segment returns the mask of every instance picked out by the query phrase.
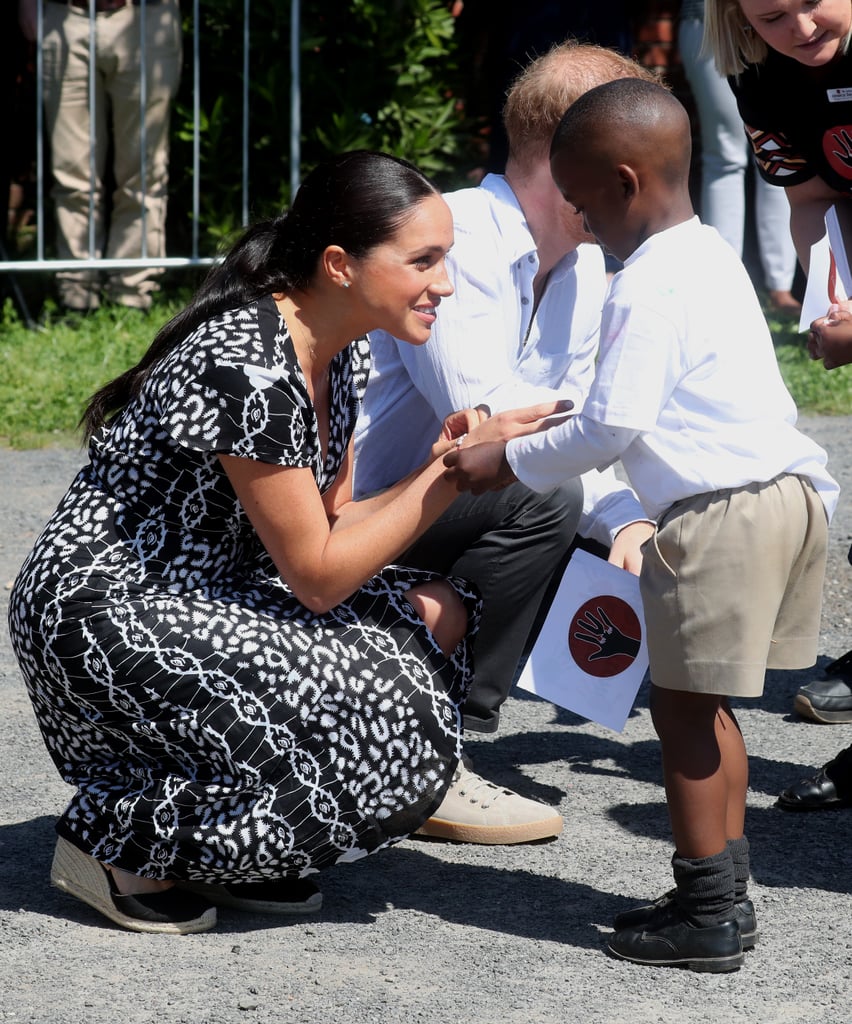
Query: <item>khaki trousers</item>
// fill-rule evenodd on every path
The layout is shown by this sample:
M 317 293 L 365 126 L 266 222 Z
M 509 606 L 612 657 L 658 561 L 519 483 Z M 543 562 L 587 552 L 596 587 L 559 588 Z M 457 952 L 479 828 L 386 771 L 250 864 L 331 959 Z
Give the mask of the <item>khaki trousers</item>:
M 676 503 L 661 517 L 656 534 L 644 547 L 640 579 L 652 683 L 666 689 L 744 697 L 761 696 L 766 669 L 792 669 L 813 666 L 817 655 L 828 533 L 826 510 L 810 480 L 784 473 L 769 482 L 699 494 Z
M 94 95 L 90 97 L 90 19 L 87 11 L 49 0 L 44 5 L 44 42 L 43 55 L 45 114 L 50 146 L 57 231 L 57 256 L 63 259 L 164 257 L 167 195 L 170 108 L 179 83 L 182 56 L 180 13 L 175 0 L 146 6 L 144 13 L 146 71 L 144 111 L 142 102 L 141 7 L 131 5 L 113 12 L 97 13 L 94 18 Z M 109 300 L 147 309 L 160 271 L 146 269 L 111 273 L 105 289 Z M 57 280 L 60 301 L 71 309 L 92 309 L 99 304 L 97 271 L 59 272 Z M 89 195 L 94 196 L 94 247 L 90 248 Z M 90 140 L 90 109 L 94 111 L 94 173 Z M 145 179 L 143 184 L 141 126 L 145 122 Z M 108 173 L 115 190 L 108 197 L 104 189 Z

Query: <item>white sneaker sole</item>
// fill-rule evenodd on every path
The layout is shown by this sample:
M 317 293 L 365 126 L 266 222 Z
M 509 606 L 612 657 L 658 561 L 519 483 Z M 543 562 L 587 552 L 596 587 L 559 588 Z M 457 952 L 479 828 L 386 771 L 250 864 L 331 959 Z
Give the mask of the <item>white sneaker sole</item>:
M 491 845 L 509 845 L 536 841 L 556 837 L 563 831 L 563 820 L 561 816 L 555 815 L 549 818 L 523 823 L 496 825 L 477 825 L 453 821 L 436 817 L 429 818 L 414 834 L 472 844 Z

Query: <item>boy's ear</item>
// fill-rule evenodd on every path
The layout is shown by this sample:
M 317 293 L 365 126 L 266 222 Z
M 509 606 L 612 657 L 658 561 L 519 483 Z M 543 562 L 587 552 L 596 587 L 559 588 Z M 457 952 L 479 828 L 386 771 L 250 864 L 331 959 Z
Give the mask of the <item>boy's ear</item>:
M 616 169 L 622 192 L 623 198 L 628 199 L 634 198 L 639 193 L 639 181 L 638 176 L 634 169 L 630 166 L 625 164 L 619 164 Z

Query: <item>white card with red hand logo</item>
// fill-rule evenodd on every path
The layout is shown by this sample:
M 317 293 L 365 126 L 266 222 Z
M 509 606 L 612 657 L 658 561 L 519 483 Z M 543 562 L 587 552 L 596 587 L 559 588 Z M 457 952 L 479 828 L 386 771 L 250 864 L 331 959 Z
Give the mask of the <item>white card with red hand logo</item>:
M 538 637 L 517 683 L 518 687 L 618 732 L 623 729 L 648 666 L 645 632 L 638 577 L 582 550 L 576 550 L 572 556 Z

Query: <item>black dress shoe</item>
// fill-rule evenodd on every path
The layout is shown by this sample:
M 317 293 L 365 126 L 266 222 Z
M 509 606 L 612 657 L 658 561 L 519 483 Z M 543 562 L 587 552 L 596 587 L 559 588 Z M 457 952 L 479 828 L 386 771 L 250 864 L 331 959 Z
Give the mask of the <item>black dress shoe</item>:
M 784 810 L 793 811 L 806 811 L 836 809 L 852 806 L 852 801 L 840 796 L 833 781 L 826 773 L 825 768 L 821 768 L 811 777 L 803 779 L 782 792 L 777 799 L 776 806 Z
M 676 903 L 672 903 L 657 914 L 650 925 L 620 930 L 608 939 L 608 948 L 615 956 L 641 965 L 658 966 L 681 966 L 697 972 L 722 973 L 738 970 L 744 960 L 741 939 L 737 922 L 732 920 L 716 925 L 701 927 L 695 925 L 685 918 Z
M 852 650 L 826 666 L 824 676 L 800 688 L 794 699 L 794 710 L 803 717 L 826 724 L 831 724 L 852 722 Z
M 652 927 L 655 920 L 675 902 L 677 889 L 671 889 L 653 902 L 642 904 L 616 915 L 613 923 L 616 931 L 639 927 Z M 758 936 L 756 914 L 753 902 L 749 898 L 733 904 L 733 919 L 738 923 L 743 949 L 748 950 L 754 947 Z

